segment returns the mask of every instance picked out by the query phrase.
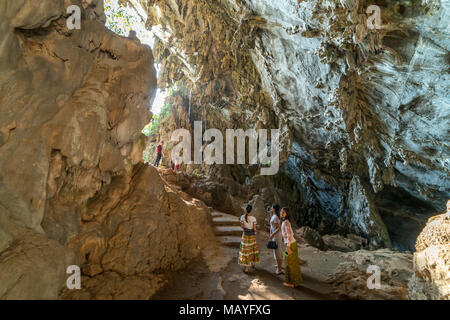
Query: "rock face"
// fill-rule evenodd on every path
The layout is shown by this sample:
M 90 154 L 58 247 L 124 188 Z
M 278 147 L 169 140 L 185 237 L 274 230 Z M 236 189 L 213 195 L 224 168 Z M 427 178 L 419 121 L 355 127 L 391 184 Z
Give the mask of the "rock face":
M 308 244 L 321 250 L 325 250 L 326 248 L 325 242 L 317 231 L 309 227 L 301 227 L 300 229 L 296 230 L 295 235 L 298 237 L 300 237 L 305 240 Z
M 408 283 L 412 275 L 412 254 L 393 252 L 388 249 L 379 249 L 374 251 L 361 250 L 349 253 L 341 254 L 341 259 L 345 261 L 339 264 L 335 272 L 329 277 L 328 282 L 333 284 L 335 293 L 342 298 L 352 299 L 385 300 L 406 300 L 408 297 Z M 375 279 L 369 278 L 376 275 L 374 269 L 369 268 L 377 268 L 380 277 L 379 287 L 376 287 Z
M 235 182 L 224 185 L 207 177 L 197 175 L 193 175 L 182 171 L 174 171 L 170 169 L 159 170 L 165 181 L 176 189 L 184 192 L 191 196 L 201 200 L 207 205 L 221 211 L 236 215 L 243 213 L 243 207 L 246 203 L 246 196 L 247 190 L 239 185 Z M 235 189 L 232 188 L 234 185 Z
M 378 2 L 381 15 L 380 28 L 370 29 L 371 14 L 365 13 L 371 2 L 363 0 L 353 1 L 260 1 L 228 0 L 214 1 L 196 0 L 190 1 L 139 0 L 150 16 L 147 23 L 158 37 L 155 46 L 155 58 L 161 65 L 159 80 L 160 87 L 171 87 L 175 82 L 185 88 L 190 120 L 201 120 L 205 128 L 281 128 L 283 169 L 269 181 L 277 191 L 276 197 L 289 201 L 286 205 L 294 209 L 297 222 L 317 229 L 322 233 L 353 232 L 370 239 L 374 246 L 391 246 L 413 250 L 415 239 L 429 217 L 440 210 L 450 194 L 449 159 L 449 99 L 448 54 L 449 46 L 447 25 L 450 9 L 445 1 Z M 223 172 L 204 167 L 216 176 L 223 175 L 243 183 L 247 176 L 251 182 L 259 172 L 250 166 L 234 166 Z
M 416 251 L 414 254 L 414 274 L 409 284 L 409 299 L 450 300 L 450 216 L 444 214 L 430 218 L 426 226 L 418 238 L 416 244 Z
M 67 279 L 66 268 L 70 265 L 80 265 L 84 279 L 81 292 L 64 291 L 62 297 L 117 298 L 149 298 L 158 287 L 158 280 L 153 274 L 179 269 L 191 258 L 197 255 L 204 240 L 213 234 L 206 226 L 208 209 L 202 202 L 188 198 L 169 187 L 160 177 L 157 171 L 142 164 L 142 152 L 145 147 L 145 138 L 140 132 L 151 117 L 149 110 L 156 83 L 152 52 L 136 39 L 118 36 L 104 28 L 103 1 L 66 1 L 60 0 L 26 1 L 7 0 L 0 3 L 0 177 L 0 299 L 53 299 L 59 297 Z M 81 30 L 68 30 L 66 8 L 73 3 L 82 9 Z
M 79 298 L 88 299 L 149 299 L 160 286 L 159 276 L 154 274 L 163 271 L 173 271 L 181 269 L 192 257 L 196 257 L 204 246 L 213 236 L 206 217 L 210 210 L 200 201 L 181 195 L 164 182 L 155 168 L 142 165 L 134 176 L 128 187 L 120 182 L 114 183 L 99 196 L 90 199 L 87 211 L 95 215 L 84 221 L 78 234 L 70 238 L 67 245 L 79 254 L 78 260 L 84 268 L 82 273 L 86 276 L 85 286 L 82 291 L 65 291 L 63 297 L 75 299 Z M 125 194 L 120 194 L 120 190 L 124 190 Z
M 362 249 L 362 244 L 354 240 L 338 235 L 326 235 L 324 236 L 323 237 L 323 241 L 327 249 L 332 250 L 334 250 L 344 252 L 349 252 L 356 251 L 360 249 Z

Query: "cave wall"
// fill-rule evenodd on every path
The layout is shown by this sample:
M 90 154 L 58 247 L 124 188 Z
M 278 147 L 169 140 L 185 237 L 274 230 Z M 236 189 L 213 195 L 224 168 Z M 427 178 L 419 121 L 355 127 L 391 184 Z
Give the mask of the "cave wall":
M 10 0 L 0 2 L 0 157 L 0 299 L 110 298 L 136 298 L 147 299 L 162 285 L 160 274 L 181 268 L 200 251 L 201 241 L 211 235 L 211 230 L 206 228 L 208 208 L 200 201 L 185 197 L 170 188 L 161 178 L 156 170 L 142 164 L 142 153 L 145 147 L 145 137 L 140 133 L 151 117 L 150 107 L 155 92 L 156 78 L 151 49 L 134 37 L 121 37 L 106 29 L 102 1 L 26 0 Z M 82 271 L 82 291 L 64 290 L 67 277 L 66 270 L 69 265 L 79 265 Z M 82 8 L 81 30 L 69 30 L 66 24 L 67 19 L 66 8 L 73 4 Z
M 450 194 L 449 155 L 449 46 L 447 26 L 450 9 L 446 1 L 377 1 L 381 14 L 380 29 L 369 29 L 367 25 L 369 1 L 256 1 L 234 0 L 208 1 L 204 0 L 178 1 L 140 0 L 150 15 L 146 24 L 156 34 L 155 57 L 161 66 L 158 82 L 160 87 L 170 87 L 176 80 L 185 86 L 194 119 L 204 121 L 204 128 L 281 128 L 284 165 L 278 175 L 267 181 L 275 187 L 275 199 L 285 199 L 295 211 L 298 224 L 307 224 L 325 232 L 353 232 L 369 238 L 374 246 L 392 246 L 414 250 L 414 240 L 430 216 L 442 210 Z M 255 173 L 245 167 L 239 173 L 217 172 L 241 181 L 247 176 L 259 181 Z M 395 226 L 410 225 L 411 237 L 403 237 Z M 297 200 L 291 198 L 290 191 L 297 194 Z M 256 192 L 263 192 L 255 181 Z

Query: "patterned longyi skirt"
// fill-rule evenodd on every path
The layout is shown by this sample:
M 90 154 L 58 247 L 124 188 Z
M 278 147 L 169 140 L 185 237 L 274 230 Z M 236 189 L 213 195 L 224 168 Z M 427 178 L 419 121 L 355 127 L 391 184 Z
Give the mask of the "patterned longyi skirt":
M 243 234 L 242 236 L 239 254 L 239 258 L 238 261 L 239 265 L 246 266 L 250 266 L 253 264 L 259 263 L 260 259 L 258 247 L 256 241 L 256 236 L 254 235 L 247 235 Z

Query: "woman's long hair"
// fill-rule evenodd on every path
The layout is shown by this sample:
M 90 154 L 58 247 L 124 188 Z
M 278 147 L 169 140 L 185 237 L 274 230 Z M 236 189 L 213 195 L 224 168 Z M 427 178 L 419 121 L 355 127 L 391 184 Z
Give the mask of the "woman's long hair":
M 247 204 L 246 208 L 245 221 L 248 222 L 247 215 L 248 217 L 248 215 L 252 210 L 252 206 L 249 204 Z
M 279 204 L 273 204 L 272 207 L 275 211 L 275 213 L 279 219 L 280 215 L 280 208 Z
M 281 219 L 284 221 L 286 221 L 286 220 L 290 222 L 290 217 L 289 212 L 287 207 L 283 207 L 281 210 L 281 212 L 285 211 L 286 215 L 285 218 Z

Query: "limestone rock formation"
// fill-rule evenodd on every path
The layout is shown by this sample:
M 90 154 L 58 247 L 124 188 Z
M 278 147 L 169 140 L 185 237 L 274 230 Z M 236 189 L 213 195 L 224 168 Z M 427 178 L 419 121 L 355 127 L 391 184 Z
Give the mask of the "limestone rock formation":
M 214 177 L 201 176 L 182 171 L 174 171 L 170 169 L 159 170 L 164 180 L 175 188 L 186 193 L 192 197 L 202 200 L 207 205 L 221 211 L 236 215 L 243 213 L 243 208 L 247 201 L 248 190 L 238 184 L 234 181 L 231 181 L 227 184 L 220 183 L 220 180 L 214 180 Z
M 213 234 L 206 226 L 208 209 L 201 201 L 188 198 L 174 190 L 161 179 L 157 171 L 142 164 L 142 153 L 145 147 L 145 137 L 140 133 L 151 117 L 150 107 L 156 83 L 152 52 L 135 38 L 120 37 L 104 27 L 103 1 L 55 0 L 9 0 L 0 2 L 0 137 L 0 299 L 58 299 L 67 279 L 66 269 L 70 265 L 80 265 L 85 283 L 82 294 L 64 291 L 63 297 L 116 298 L 149 298 L 158 287 L 158 280 L 153 274 L 178 269 L 199 253 L 201 242 Z M 82 12 L 81 30 L 69 30 L 66 9 L 71 5 L 78 5 Z
M 442 214 L 429 219 L 426 226 L 418 237 L 416 244 L 416 251 L 414 254 L 414 274 L 409 284 L 409 298 L 423 300 L 450 300 L 450 218 L 447 214 Z
M 0 13 L 0 299 L 149 299 L 164 283 L 164 273 L 180 270 L 196 257 L 213 235 L 208 223 L 209 206 L 239 216 L 244 203 L 252 202 L 259 225 L 267 225 L 265 206 L 276 202 L 291 209 L 297 226 L 307 226 L 300 235 L 317 247 L 341 250 L 342 263 L 328 279 L 341 297 L 356 299 L 449 299 L 449 220 L 443 215 L 431 219 L 417 240 L 415 256 L 378 247 L 390 247 L 413 250 L 415 239 L 430 216 L 437 213 L 450 195 L 449 146 L 450 96 L 448 23 L 450 7 L 442 0 L 379 1 L 381 19 L 379 28 L 370 28 L 367 0 L 250 1 L 246 0 L 136 0 L 148 13 L 147 27 L 157 35 L 153 52 L 132 34 L 123 38 L 104 28 L 103 0 L 1 0 Z M 172 131 L 178 128 L 192 129 L 194 121 L 201 121 L 203 129 L 281 129 L 280 171 L 274 176 L 260 176 L 261 164 L 217 165 L 182 165 L 182 172 L 158 170 L 142 162 L 143 149 L 152 150 L 157 140 L 169 141 Z M 150 110 L 157 82 L 160 88 L 180 88 L 170 97 L 171 111 L 149 142 L 140 132 L 152 117 Z M 82 290 L 73 291 L 65 287 L 66 270 L 71 264 L 82 267 Z M 367 285 L 367 267 L 376 265 L 381 271 L 381 290 L 371 290 Z M 70 4 L 81 8 L 81 28 L 72 30 L 67 24 Z M 367 242 L 369 251 L 360 249 L 358 241 L 336 235 L 351 233 Z M 161 63 L 157 80 L 153 63 Z M 162 163 L 171 166 L 167 157 Z
M 75 249 L 79 256 L 79 262 L 84 266 L 83 273 L 86 277 L 86 284 L 82 291 L 64 291 L 64 298 L 115 299 L 149 299 L 161 285 L 158 274 L 161 270 L 176 271 L 185 266 L 192 257 L 196 257 L 204 246 L 212 237 L 212 231 L 207 227 L 209 210 L 203 202 L 179 193 L 164 182 L 155 168 L 142 165 L 134 176 L 128 189 L 119 182 L 106 189 L 103 194 L 90 200 L 87 210 L 96 214 L 82 224 L 79 234 L 70 238 L 68 246 Z M 126 194 L 121 194 L 119 190 L 124 190 Z
M 402 253 L 394 252 L 388 249 L 379 249 L 374 251 L 361 250 L 342 254 L 342 258 L 345 262 L 340 263 L 334 273 L 329 277 L 328 282 L 333 284 L 335 293 L 342 298 L 354 299 L 397 300 L 406 300 L 408 297 L 408 283 L 412 275 L 412 255 L 409 253 Z M 374 271 L 379 271 L 380 278 L 379 287 L 376 287 L 375 278 L 373 280 L 369 278 L 375 275 Z M 369 281 L 372 285 L 367 285 Z
M 324 243 L 327 248 L 327 249 L 332 250 L 344 252 L 349 252 L 356 251 L 362 249 L 362 247 L 361 243 L 352 239 L 347 238 L 340 235 L 324 235 L 322 238 Z
M 295 235 L 305 240 L 308 244 L 321 250 L 324 250 L 326 247 L 325 242 L 317 231 L 309 227 L 301 227 L 300 229 L 296 230 Z

